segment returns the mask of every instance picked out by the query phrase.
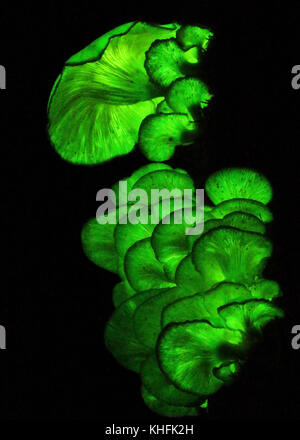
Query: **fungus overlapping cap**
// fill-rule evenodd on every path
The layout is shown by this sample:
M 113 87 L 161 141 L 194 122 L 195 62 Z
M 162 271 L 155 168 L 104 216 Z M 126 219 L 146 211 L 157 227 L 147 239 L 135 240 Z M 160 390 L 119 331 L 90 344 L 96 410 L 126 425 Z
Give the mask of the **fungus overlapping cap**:
M 196 415 L 207 403 L 207 398 L 232 381 L 239 372 L 254 344 L 259 340 L 264 326 L 274 319 L 283 316 L 282 310 L 273 302 L 281 293 L 277 282 L 263 278 L 263 270 L 272 252 L 272 243 L 265 237 L 266 224 L 272 220 L 272 214 L 267 205 L 272 197 L 272 189 L 266 178 L 256 171 L 242 168 L 232 168 L 217 172 L 208 178 L 205 185 L 206 193 L 214 204 L 204 206 L 204 231 L 199 235 L 186 235 L 186 217 L 177 225 L 178 206 L 171 202 L 167 213 L 159 208 L 159 224 L 151 224 L 150 210 L 148 224 L 123 224 L 120 220 L 113 224 L 92 219 L 83 227 L 82 240 L 85 253 L 95 264 L 118 274 L 121 280 L 113 290 L 113 301 L 116 308 L 106 327 L 105 334 L 106 345 L 118 362 L 127 368 L 140 374 L 143 400 L 154 411 L 166 416 Z M 194 182 L 185 171 L 157 163 L 148 165 L 133 173 L 127 180 L 129 190 L 142 187 L 148 194 L 153 188 L 184 189 L 188 188 L 195 194 Z M 196 199 L 192 196 L 181 208 L 193 208 Z M 118 218 L 117 211 L 109 214 Z
M 157 25 L 140 22 L 131 22 L 118 27 L 99 38 L 67 61 L 52 90 L 48 105 L 48 129 L 51 142 L 62 158 L 77 164 L 97 164 L 130 152 L 138 141 L 141 151 L 151 160 L 164 161 L 172 156 L 177 145 L 188 145 L 201 133 L 202 110 L 212 96 L 207 87 L 198 77 L 198 65 L 213 33 L 196 26 L 182 26 L 176 23 L 165 25 Z

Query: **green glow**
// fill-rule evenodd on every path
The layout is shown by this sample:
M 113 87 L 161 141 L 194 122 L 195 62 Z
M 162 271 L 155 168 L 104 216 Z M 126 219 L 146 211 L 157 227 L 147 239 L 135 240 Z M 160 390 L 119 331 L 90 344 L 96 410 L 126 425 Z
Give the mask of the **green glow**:
M 127 252 L 134 244 L 144 239 L 151 237 L 155 225 L 149 224 L 136 224 L 134 225 L 129 223 L 127 224 L 118 224 L 115 229 L 114 237 L 115 243 L 115 248 L 118 254 L 119 264 L 119 270 L 124 274 L 124 259 Z
M 246 214 L 250 214 L 257 217 L 261 221 L 265 223 L 271 222 L 273 220 L 273 216 L 269 208 L 263 204 L 254 200 L 242 199 L 230 199 L 232 200 L 227 200 L 217 205 L 212 211 L 212 215 L 219 219 L 221 219 L 227 215 L 231 213 L 237 212 L 241 212 Z
M 164 41 L 155 41 L 146 54 L 146 58 L 145 67 L 150 77 L 158 84 L 163 87 L 169 87 L 176 79 L 185 77 L 187 74 L 192 73 L 191 67 L 198 61 L 197 51 L 191 49 L 186 52 L 180 48 L 176 40 L 174 38 Z
M 141 363 L 147 358 L 150 352 L 146 346 L 140 343 L 136 336 L 134 331 L 132 318 L 135 310 L 141 303 L 157 293 L 158 292 L 150 290 L 138 294 L 124 302 L 115 310 L 106 327 L 105 332 L 105 343 L 107 347 L 113 354 L 120 364 L 133 371 L 139 372 Z
M 119 283 L 115 285 L 112 295 L 113 295 L 113 303 L 116 308 L 118 307 L 124 302 L 129 299 L 133 296 L 136 295 L 136 290 L 132 289 L 128 282 L 126 280 L 124 281 Z
M 161 415 L 169 417 L 197 416 L 197 410 L 193 407 L 176 406 L 168 404 L 149 393 L 145 387 L 142 387 L 142 396 L 147 406 L 153 411 Z
M 174 281 L 177 266 L 188 253 L 188 246 L 184 228 L 188 227 L 183 217 L 181 224 L 175 224 L 176 216 L 179 211 L 176 211 L 169 216 L 170 224 L 159 223 L 155 228 L 152 234 L 151 243 L 157 259 L 162 263 L 166 274 L 171 281 Z
M 216 328 L 205 322 L 195 321 L 186 323 L 168 325 L 163 331 L 158 342 L 158 354 L 162 369 L 172 382 L 182 390 L 196 393 L 203 396 L 209 395 L 217 391 L 224 383 L 213 374 L 214 368 L 220 367 L 223 363 L 234 360 L 242 349 L 242 334 L 238 331 L 234 331 L 222 328 Z M 222 346 L 226 346 L 227 350 L 222 351 Z
M 163 170 L 169 170 L 173 171 L 172 167 L 166 164 L 162 163 L 151 163 L 144 166 L 133 172 L 131 176 L 122 179 L 122 181 L 126 181 L 127 185 L 127 193 L 119 194 L 119 182 L 116 182 L 112 187 L 112 188 L 116 195 L 116 202 L 118 205 L 120 198 L 120 196 L 127 200 L 127 194 L 130 190 L 131 191 L 136 183 L 137 182 L 144 176 L 150 173 L 151 172 Z
M 95 218 L 94 218 L 87 222 L 82 231 L 81 237 L 84 251 L 89 259 L 99 266 L 107 270 L 114 272 L 118 272 L 118 267 L 116 255 L 114 251 L 115 244 L 114 243 L 114 230 L 116 225 L 108 223 L 104 225 L 100 225 Z M 110 217 L 115 216 L 112 213 Z
M 102 162 L 131 151 L 137 141 L 139 127 L 143 119 L 151 113 L 155 113 L 157 103 L 163 99 L 158 88 L 150 81 L 144 67 L 145 53 L 155 39 L 171 38 L 175 34 L 175 30 L 137 22 L 133 25 L 129 24 L 121 27 L 121 31 L 127 31 L 120 34 L 120 27 L 110 33 L 110 37 L 114 34 L 119 35 L 112 38 L 105 36 L 97 40 L 94 44 L 70 59 L 68 64 L 64 68 L 61 78 L 52 97 L 49 107 L 49 132 L 51 141 L 59 154 L 65 159 L 74 163 L 85 164 L 93 164 Z
M 188 407 L 198 405 L 200 400 L 199 396 L 193 393 L 185 392 L 175 387 L 165 374 L 162 373 L 158 363 L 156 354 L 154 352 L 145 360 L 141 368 L 141 380 L 143 385 L 152 395 L 170 405 Z
M 263 299 L 270 300 L 270 301 L 282 295 L 280 288 L 280 287 L 277 282 L 270 280 L 260 279 L 260 280 L 250 286 L 249 287 L 250 290 L 253 297 Z
M 199 121 L 202 116 L 201 109 L 207 107 L 209 101 L 212 97 L 209 91 L 207 86 L 201 81 L 195 78 L 184 78 L 174 82 L 167 95 L 166 99 L 167 103 L 175 112 L 180 113 L 184 113 L 188 115 L 189 119 L 193 121 L 195 120 Z
M 208 399 L 206 399 L 203 404 L 200 405 L 200 407 L 204 409 L 208 408 Z
M 156 258 L 152 247 L 150 239 L 144 239 L 136 243 L 130 248 L 126 254 L 124 263 L 125 267 L 126 276 L 131 286 L 137 291 L 141 291 L 149 289 L 158 288 L 171 287 L 175 284 L 170 283 L 167 278 L 160 262 Z
M 246 168 L 230 168 L 214 173 L 207 181 L 205 187 L 206 192 L 214 204 L 218 204 L 224 201 L 232 199 L 250 199 L 265 204 L 269 203 L 272 198 L 272 188 L 270 184 L 264 176 L 257 172 Z
M 201 237 L 195 244 L 193 248 L 192 255 L 193 262 L 197 270 L 202 277 L 202 284 L 205 290 L 209 289 L 215 284 L 220 282 L 227 281 L 238 283 L 242 283 L 247 285 L 253 283 L 261 274 L 266 263 L 266 259 L 271 256 L 272 250 L 271 242 L 259 234 L 242 231 L 229 227 L 221 227 L 210 231 Z
M 157 106 L 157 113 L 169 114 L 174 112 L 173 111 L 169 106 L 166 101 L 167 100 L 162 100 Z
M 100 267 L 118 273 L 120 281 L 113 290 L 113 302 L 116 308 L 105 329 L 105 344 L 113 355 L 123 366 L 140 374 L 143 399 L 150 409 L 161 415 L 175 417 L 197 414 L 207 406 L 207 396 L 216 392 L 224 385 L 229 385 L 239 373 L 251 348 L 259 342 L 264 328 L 268 323 L 283 316 L 283 312 L 274 302 L 282 294 L 277 282 L 263 278 L 263 271 L 272 251 L 272 244 L 266 236 L 266 223 L 272 219 L 272 213 L 265 204 L 272 193 L 270 185 L 260 174 L 242 169 L 238 180 L 237 168 L 233 174 L 227 171 L 215 173 L 207 182 L 212 200 L 218 204 L 214 206 L 205 206 L 204 232 L 197 236 L 186 236 L 186 219 L 177 225 L 178 215 L 184 207 L 194 208 L 195 184 L 186 171 L 155 162 L 141 168 L 125 179 L 129 190 L 141 188 L 150 196 L 152 189 L 190 189 L 192 199 L 179 209 L 174 202 L 169 204 L 166 210 L 162 210 L 165 194 L 158 202 L 158 224 L 99 224 L 93 219 L 83 227 L 82 238 L 84 251 L 91 260 Z M 213 181 L 222 187 L 222 175 L 225 190 L 218 198 Z M 163 222 L 166 218 L 170 220 L 169 224 Z M 118 192 L 118 183 L 113 187 Z
M 177 30 L 177 39 L 179 43 L 184 49 L 188 49 L 194 46 L 198 46 L 205 50 L 207 49 L 210 40 L 213 36 L 212 32 L 206 29 L 204 29 L 198 26 L 192 26 L 184 26 Z
M 142 177 L 133 185 L 133 189 L 137 188 L 145 190 L 150 200 L 150 198 L 152 189 L 165 190 L 171 191 L 176 188 L 183 192 L 185 189 L 189 189 L 194 190 L 194 185 L 193 181 L 189 175 L 185 173 L 178 169 L 173 169 L 169 170 L 160 170 L 151 172 L 147 174 Z
M 144 120 L 140 128 L 139 146 L 146 157 L 150 160 L 164 161 L 169 159 L 173 156 L 176 146 L 183 145 L 187 145 L 191 143 L 193 139 L 197 136 L 198 128 L 193 122 L 191 122 L 186 114 L 174 113 L 170 114 L 150 115 Z
M 176 40 L 177 31 L 182 27 L 175 23 L 167 25 L 157 25 L 140 22 L 130 22 L 111 30 L 68 59 L 56 81 L 50 94 L 48 105 L 48 129 L 51 142 L 56 150 L 63 159 L 78 164 L 90 165 L 108 161 L 115 157 L 130 153 L 139 139 L 142 152 L 151 160 L 163 161 L 168 159 L 173 155 L 175 146 L 191 143 L 200 133 L 184 115 L 177 116 L 172 108 L 169 112 L 165 99 L 171 92 L 174 81 L 187 75 L 198 75 L 197 66 L 199 62 L 199 49 L 203 44 L 202 39 L 193 47 L 183 50 Z M 173 127 L 172 142 L 168 142 L 168 127 L 163 131 L 159 119 L 147 126 L 147 130 L 139 135 L 141 123 L 149 116 L 157 113 L 170 113 L 170 118 L 162 123 Z M 171 86 L 171 91 L 166 90 L 166 86 Z M 161 101 L 166 103 L 158 108 Z M 210 31 L 200 29 L 205 33 Z M 160 141 L 160 145 L 155 144 Z
M 205 307 L 204 302 L 203 296 L 200 294 L 195 294 L 195 295 L 184 297 L 186 298 L 180 298 L 168 305 L 163 309 L 161 321 L 162 327 L 166 327 L 168 324 L 177 323 L 183 323 L 188 321 L 201 320 L 208 320 L 210 317 Z
M 227 214 L 223 218 L 219 219 L 209 218 L 212 216 L 205 214 L 204 233 L 221 226 L 228 226 L 245 231 L 254 232 L 264 234 L 266 230 L 265 224 L 252 214 L 243 213 L 245 212 L 234 211 L 234 212 Z M 189 236 L 187 237 L 189 249 L 191 251 L 194 243 L 198 238 L 197 236 Z M 216 211 L 212 211 L 213 213 Z
M 79 52 L 69 58 L 66 62 L 67 65 L 76 65 L 85 63 L 95 61 L 101 57 L 104 51 L 108 45 L 111 38 L 127 33 L 129 29 L 135 25 L 135 22 L 130 22 L 125 24 L 124 24 L 117 27 L 103 35 L 91 43 L 85 48 Z
M 265 224 L 254 215 L 241 212 L 234 212 L 222 217 L 224 218 L 220 221 L 220 225 L 229 226 L 245 231 L 254 232 L 264 234 L 266 230 Z
M 221 367 L 215 367 L 213 371 L 213 373 L 218 379 L 223 381 L 227 385 L 233 382 L 235 376 L 239 371 L 239 363 L 237 362 L 232 362 L 226 365 L 222 365 Z
M 232 304 L 225 307 L 221 307 L 219 310 L 219 314 L 224 321 L 227 328 L 235 330 L 239 330 L 246 333 L 253 328 L 258 331 L 262 329 L 262 327 L 275 318 L 283 317 L 283 311 L 268 301 L 260 300 L 252 300 L 246 302 L 243 304 Z
M 157 339 L 161 330 L 161 315 L 164 308 L 175 301 L 188 295 L 188 292 L 177 287 L 164 290 L 160 293 L 146 301 L 137 308 L 134 315 L 134 326 L 137 337 L 140 341 L 148 347 L 155 349 Z
M 122 25 L 108 32 L 68 59 L 54 85 L 48 101 L 49 135 L 53 146 L 63 159 L 78 164 L 90 165 L 101 163 L 131 152 L 137 143 L 146 158 L 155 161 L 135 171 L 126 178 L 127 191 L 117 183 L 113 187 L 117 203 L 124 201 L 130 209 L 134 203 L 127 200 L 128 192 L 137 189 L 146 191 L 149 200 L 145 202 L 147 224 L 123 224 L 124 214 L 118 207 L 104 218 L 118 221 L 100 224 L 104 216 L 89 220 L 84 226 L 81 235 L 83 250 L 88 258 L 99 267 L 117 274 L 120 278 L 113 291 L 114 312 L 105 327 L 105 345 L 120 364 L 140 375 L 142 398 L 151 410 L 167 417 L 195 416 L 208 405 L 207 397 L 232 382 L 241 369 L 251 348 L 258 342 L 267 323 L 283 316 L 283 312 L 274 302 L 282 293 L 277 282 L 263 278 L 263 270 L 272 253 L 272 243 L 265 236 L 267 223 L 274 219 L 271 211 L 266 205 L 272 200 L 272 186 L 260 172 L 243 168 L 233 168 L 217 171 L 206 180 L 205 189 L 214 206 L 204 206 L 204 232 L 195 236 L 186 235 L 187 218 L 179 224 L 175 221 L 185 208 L 190 208 L 190 219 L 195 209 L 195 184 L 187 172 L 158 162 L 170 160 L 177 146 L 189 146 L 201 134 L 206 107 L 213 96 L 205 83 L 200 80 L 201 62 L 213 33 L 199 26 L 182 26 L 176 23 L 158 25 L 135 21 Z M 174 198 L 168 203 L 169 191 L 190 191 L 191 199 L 180 206 Z M 151 215 L 153 207 L 150 203 L 153 188 L 160 191 L 156 204 L 156 225 Z
M 202 283 L 202 279 L 199 273 L 195 269 L 193 264 L 191 255 L 189 255 L 181 261 L 177 267 L 175 275 L 175 281 L 177 285 L 189 291 L 189 293 L 195 293 L 201 290 Z
M 224 327 L 224 324 L 220 318 L 219 313 L 219 307 L 225 307 L 235 302 L 239 302 L 247 300 L 252 298 L 251 291 L 242 284 L 226 282 L 222 282 L 215 287 L 205 292 L 204 300 L 204 305 L 207 311 L 210 316 L 209 320 L 213 325 L 217 326 Z
M 215 326 L 223 327 L 224 323 L 220 318 L 218 312 L 218 307 L 225 306 L 233 302 L 241 301 L 252 298 L 250 291 L 242 285 L 230 283 L 220 283 L 216 288 L 205 292 L 205 295 L 201 292 L 194 295 L 180 298 L 164 308 L 161 320 L 163 327 L 174 322 L 175 323 L 198 320 L 206 320 Z

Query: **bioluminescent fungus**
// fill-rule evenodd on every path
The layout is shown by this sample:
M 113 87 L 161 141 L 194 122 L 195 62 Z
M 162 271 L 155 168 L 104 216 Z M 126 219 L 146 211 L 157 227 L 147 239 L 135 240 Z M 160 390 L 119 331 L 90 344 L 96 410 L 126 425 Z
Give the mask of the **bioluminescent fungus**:
M 97 164 L 130 152 L 138 141 L 142 151 L 150 160 L 161 161 L 169 159 L 173 154 L 176 146 L 190 144 L 199 135 L 202 116 L 200 110 L 205 107 L 212 96 L 205 85 L 197 78 L 199 74 L 199 65 L 213 33 L 197 26 L 182 26 L 176 23 L 165 25 L 158 25 L 140 22 L 131 22 L 118 27 L 99 38 L 82 50 L 68 59 L 54 85 L 50 95 L 48 106 L 48 132 L 53 146 L 63 159 L 78 164 Z M 169 113 L 166 117 L 162 117 L 161 113 Z
M 119 221 L 114 224 L 90 220 L 84 227 L 82 233 L 83 248 L 89 259 L 102 268 L 118 273 L 120 280 L 113 290 L 113 301 L 116 308 L 106 326 L 105 341 L 107 347 L 120 364 L 140 375 L 142 396 L 148 408 L 162 415 L 172 417 L 197 415 L 206 407 L 210 396 L 224 386 L 228 386 L 239 373 L 254 345 L 259 342 L 265 326 L 274 319 L 283 317 L 283 311 L 274 303 L 281 293 L 278 283 L 264 278 L 263 270 L 272 253 L 272 243 L 265 237 L 266 223 L 272 220 L 272 213 L 266 205 L 272 199 L 272 188 L 267 179 L 258 172 L 244 168 L 230 168 L 217 172 L 208 178 L 205 186 L 207 194 L 214 204 L 204 207 L 204 229 L 200 235 L 186 235 L 186 222 L 177 223 L 178 210 L 174 203 L 170 203 L 168 212 L 159 209 L 158 224 L 152 224 L 150 215 L 148 224 L 132 224 Z M 152 189 L 190 189 L 193 195 L 196 190 L 193 181 L 185 171 L 162 164 L 152 163 L 136 171 L 126 180 L 128 189 L 141 188 L 149 194 Z M 188 47 L 192 40 L 188 30 L 180 34 Z M 181 209 L 193 207 L 196 199 L 192 196 Z
M 215 173 L 207 180 L 205 187 L 207 194 L 214 204 L 218 204 L 224 201 L 232 199 L 247 199 L 254 200 L 261 203 L 266 204 L 270 202 L 272 198 L 272 187 L 266 178 L 258 172 L 247 169 L 240 168 L 236 169 L 225 169 Z
M 48 132 L 54 148 L 62 158 L 73 163 L 87 165 L 98 164 L 131 152 L 136 144 L 151 163 L 137 170 L 129 177 L 113 186 L 108 201 L 115 207 L 107 213 L 101 207 L 96 216 L 84 225 L 81 236 L 84 253 L 95 264 L 118 275 L 120 280 L 113 290 L 114 312 L 105 327 L 105 345 L 122 366 L 140 375 L 142 399 L 151 410 L 165 416 L 174 417 L 198 415 L 208 404 L 208 399 L 222 387 L 230 384 L 239 373 L 254 345 L 258 343 L 267 324 L 283 315 L 283 311 L 274 303 L 281 294 L 278 282 L 264 279 L 263 271 L 272 253 L 272 244 L 265 234 L 267 224 L 274 218 L 267 204 L 272 200 L 272 186 L 261 173 L 245 168 L 230 168 L 217 171 L 206 180 L 205 191 L 213 204 L 204 206 L 204 220 L 194 216 L 198 209 L 198 191 L 187 171 L 161 163 L 172 158 L 176 147 L 190 145 L 201 135 L 203 117 L 212 95 L 208 87 L 201 79 L 201 62 L 213 33 L 199 26 L 177 24 L 159 25 L 136 21 L 122 25 L 100 37 L 68 60 L 53 87 L 48 104 Z M 200 227 L 198 235 L 189 235 L 186 231 Z M 133 194 L 141 197 L 137 204 Z

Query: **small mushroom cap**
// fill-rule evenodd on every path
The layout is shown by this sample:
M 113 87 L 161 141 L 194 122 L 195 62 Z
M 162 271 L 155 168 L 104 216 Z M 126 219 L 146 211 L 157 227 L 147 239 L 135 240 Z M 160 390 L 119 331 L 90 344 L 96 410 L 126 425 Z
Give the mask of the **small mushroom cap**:
M 261 275 L 267 260 L 272 255 L 272 245 L 270 241 L 262 235 L 252 232 L 243 231 L 230 227 L 221 226 L 208 232 L 200 237 L 193 246 L 192 255 L 193 262 L 198 272 L 203 278 L 202 282 L 204 290 L 211 288 L 216 284 L 225 281 L 248 285 L 253 283 Z
M 245 303 L 235 303 L 219 307 L 218 311 L 220 316 L 224 321 L 227 328 L 235 330 L 239 330 L 245 333 L 249 332 L 251 337 L 252 330 L 261 331 L 263 327 L 276 318 L 282 318 L 284 315 L 283 311 L 278 307 L 269 301 L 258 299 L 253 299 L 243 302 Z
M 190 120 L 199 120 L 201 117 L 201 110 L 207 106 L 209 101 L 213 95 L 209 91 L 207 86 L 200 80 L 196 78 L 184 78 L 178 80 L 174 82 L 170 88 L 166 97 L 167 104 L 174 110 L 174 112 L 187 114 Z
M 176 146 L 187 145 L 191 143 L 194 138 L 198 136 L 198 129 L 197 125 L 190 121 L 187 115 L 183 114 L 173 113 L 171 114 L 158 114 L 149 116 L 141 123 L 139 138 L 139 145 L 143 153 L 149 160 L 162 161 L 170 159 L 174 153 Z
M 156 354 L 155 352 L 149 356 L 142 365 L 141 370 L 141 378 L 143 386 L 159 399 L 169 404 L 178 407 L 184 406 L 188 407 L 195 406 L 201 403 L 201 400 L 198 395 L 180 390 L 171 382 L 161 370 L 158 363 Z
M 171 324 L 164 328 L 159 339 L 157 353 L 160 366 L 169 379 L 178 387 L 183 390 L 196 393 L 202 396 L 206 396 L 215 392 L 223 385 L 223 381 L 217 378 L 213 373 L 214 368 L 219 367 L 231 361 L 238 360 L 237 354 L 242 343 L 242 336 L 241 332 L 211 326 L 208 322 L 202 321 L 195 321 L 176 324 Z M 225 345 L 227 350 L 225 355 L 221 349 Z
M 260 279 L 249 287 L 251 294 L 253 298 L 263 299 L 271 301 L 275 298 L 280 297 L 282 294 L 279 284 L 277 282 L 272 280 Z
M 217 172 L 211 175 L 206 181 L 205 188 L 207 194 L 214 204 L 218 204 L 224 201 L 232 199 L 249 199 L 257 201 L 264 204 L 268 204 L 272 198 L 272 188 L 268 180 L 259 172 L 246 168 L 229 168 Z
M 202 50 L 206 50 L 210 41 L 214 35 L 212 31 L 198 26 L 186 25 L 188 26 L 183 26 L 177 31 L 176 38 L 179 43 L 184 49 L 188 49 L 195 46 L 199 46 Z
M 199 63 L 198 51 L 194 48 L 184 51 L 179 45 L 175 38 L 171 38 L 167 40 L 155 41 L 147 52 L 146 55 L 145 67 L 151 80 L 160 86 L 165 88 L 170 86 L 177 78 L 182 78 L 188 74 L 190 75 L 195 71 L 194 64 Z

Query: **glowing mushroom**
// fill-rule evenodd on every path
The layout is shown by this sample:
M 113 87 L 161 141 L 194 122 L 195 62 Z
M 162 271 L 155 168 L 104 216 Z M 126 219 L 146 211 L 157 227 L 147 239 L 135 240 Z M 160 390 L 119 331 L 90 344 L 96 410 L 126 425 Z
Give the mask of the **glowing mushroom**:
M 156 113 L 158 104 L 165 100 L 166 90 L 165 86 L 170 85 L 174 80 L 185 76 L 186 68 L 198 63 L 197 53 L 203 41 L 198 42 L 199 46 L 184 50 L 176 40 L 176 33 L 182 27 L 176 23 L 168 25 L 158 25 L 139 22 L 131 22 L 118 27 L 107 33 L 73 56 L 66 62 L 51 92 L 48 105 L 48 130 L 50 139 L 55 149 L 63 159 L 78 164 L 97 164 L 128 153 L 132 150 L 137 142 L 141 123 L 148 116 Z M 156 161 L 155 153 L 147 155 Z M 165 160 L 159 153 L 157 160 Z M 153 126 L 153 133 L 157 130 Z
M 243 168 L 222 170 L 209 177 L 206 184 L 210 198 L 217 205 L 205 208 L 203 232 L 197 236 L 186 236 L 186 218 L 177 224 L 178 210 L 171 203 L 165 216 L 159 211 L 158 224 L 100 224 L 91 221 L 84 227 L 82 236 L 84 249 L 87 255 L 94 263 L 119 275 L 121 280 L 114 289 L 113 300 L 116 309 L 107 324 L 105 332 L 105 342 L 107 347 L 121 365 L 140 374 L 142 398 L 151 410 L 163 416 L 176 417 L 196 415 L 207 406 L 207 398 L 233 381 L 240 371 L 255 344 L 259 343 L 263 329 L 269 322 L 284 316 L 283 311 L 274 302 L 282 294 L 276 281 L 264 279 L 263 272 L 268 259 L 272 253 L 272 243 L 265 237 L 266 223 L 271 220 L 272 213 L 266 205 L 271 200 L 272 190 L 270 184 L 260 173 Z M 137 170 L 126 180 L 130 189 L 143 189 L 149 197 L 153 189 L 189 189 L 194 193 L 195 189 L 193 181 L 185 171 L 162 164 L 154 163 Z M 161 113 L 164 118 L 169 113 Z

